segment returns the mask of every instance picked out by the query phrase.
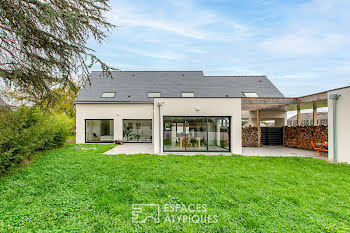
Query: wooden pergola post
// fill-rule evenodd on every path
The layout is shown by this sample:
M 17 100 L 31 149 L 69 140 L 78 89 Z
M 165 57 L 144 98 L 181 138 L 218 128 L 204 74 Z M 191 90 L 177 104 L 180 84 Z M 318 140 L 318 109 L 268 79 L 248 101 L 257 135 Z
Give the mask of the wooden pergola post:
M 317 120 L 317 102 L 315 101 L 313 101 L 313 126 L 317 126 L 318 125 Z
M 257 110 L 257 122 L 258 136 L 258 147 L 261 147 L 261 134 L 260 119 L 260 110 Z
M 297 105 L 297 126 L 301 126 L 301 108 L 299 102 Z

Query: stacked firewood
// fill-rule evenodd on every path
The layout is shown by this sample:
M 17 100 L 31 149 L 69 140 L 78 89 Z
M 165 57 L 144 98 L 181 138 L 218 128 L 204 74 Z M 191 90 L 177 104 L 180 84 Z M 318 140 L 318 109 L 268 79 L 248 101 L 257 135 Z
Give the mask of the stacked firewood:
M 290 126 L 292 127 L 285 126 L 284 129 L 284 146 L 289 147 L 303 149 L 313 150 L 313 148 L 311 142 L 317 143 L 321 143 L 329 141 L 328 140 L 328 130 L 327 126 Z
M 257 127 L 253 127 L 249 126 L 250 127 L 242 127 L 242 143 L 243 147 L 257 147 L 258 145 L 258 131 Z

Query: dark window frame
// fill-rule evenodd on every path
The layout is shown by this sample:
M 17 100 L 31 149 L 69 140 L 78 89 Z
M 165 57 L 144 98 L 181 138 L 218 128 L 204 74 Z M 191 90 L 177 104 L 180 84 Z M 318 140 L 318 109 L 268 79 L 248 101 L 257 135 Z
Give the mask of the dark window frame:
M 130 141 L 124 141 L 124 143 L 153 143 L 153 119 L 126 119 L 122 119 L 122 124 L 124 129 L 124 121 L 125 120 L 133 121 L 144 120 L 151 121 L 151 122 L 152 138 L 150 142 L 146 142 Z M 123 131 L 123 140 L 124 138 L 124 130 Z
M 232 148 L 231 147 L 231 132 L 232 126 L 231 128 L 232 121 L 232 117 L 230 116 L 187 116 L 169 115 L 163 115 L 163 122 L 162 139 L 162 144 L 163 152 L 215 152 L 230 153 Z M 184 150 L 165 150 L 164 145 L 164 133 L 165 123 L 164 118 L 166 118 L 167 117 L 175 117 L 184 118 L 184 124 L 183 129 L 186 136 L 186 118 L 206 118 L 207 126 L 207 150 L 192 150 L 188 151 L 185 144 Z M 229 128 L 228 132 L 229 140 L 229 147 L 228 151 L 218 150 L 208 150 L 209 145 L 208 144 L 208 137 L 209 133 L 208 128 L 208 118 L 228 118 L 229 120 Z M 177 131 L 177 127 L 176 125 L 176 129 Z
M 86 145 L 88 143 L 92 144 L 101 143 L 110 144 L 114 142 L 114 136 L 115 132 L 114 131 L 114 127 L 113 130 L 113 141 L 111 142 L 87 142 L 86 134 L 87 126 L 87 120 L 112 120 L 113 122 L 113 128 L 114 126 L 114 119 L 84 119 L 85 121 L 85 127 L 84 131 L 85 137 L 84 135 Z

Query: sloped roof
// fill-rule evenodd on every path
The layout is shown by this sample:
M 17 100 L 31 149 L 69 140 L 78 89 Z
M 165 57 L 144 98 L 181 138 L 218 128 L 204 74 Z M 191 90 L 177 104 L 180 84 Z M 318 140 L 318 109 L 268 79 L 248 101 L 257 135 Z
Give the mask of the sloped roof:
M 283 94 L 274 86 L 266 76 L 204 76 L 203 71 L 112 71 L 112 78 L 104 76 L 102 72 L 94 71 L 90 75 L 91 86 L 88 81 L 80 92 L 75 102 L 153 102 L 153 98 L 147 98 L 148 92 L 160 92 L 161 97 L 181 97 L 181 92 L 194 92 L 195 97 L 245 97 L 243 92 L 255 92 L 259 97 L 284 98 Z M 102 98 L 102 92 L 115 92 L 115 98 Z

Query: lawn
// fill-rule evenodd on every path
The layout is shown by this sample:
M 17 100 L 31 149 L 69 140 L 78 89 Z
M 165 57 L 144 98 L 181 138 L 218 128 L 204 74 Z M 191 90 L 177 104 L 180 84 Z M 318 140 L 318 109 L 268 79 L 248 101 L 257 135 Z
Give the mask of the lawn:
M 72 144 L 60 149 L 44 152 L 36 161 L 14 173 L 0 179 L 0 231 L 62 231 L 149 232 L 165 231 L 172 232 L 289 232 L 293 231 L 312 232 L 350 232 L 350 166 L 330 164 L 324 161 L 310 158 L 280 158 L 229 156 L 133 155 L 102 155 L 113 145 L 76 145 Z M 160 204 L 160 222 L 132 223 L 132 205 L 141 203 Z M 216 216 L 217 221 L 198 223 L 196 218 L 192 221 L 183 221 L 185 215 L 190 218 L 195 215 Z M 175 212 L 165 212 L 164 206 L 185 206 L 186 210 Z M 190 204 L 199 204 L 207 207 L 197 212 L 188 211 Z M 167 221 L 170 214 L 183 217 L 172 222 Z

